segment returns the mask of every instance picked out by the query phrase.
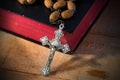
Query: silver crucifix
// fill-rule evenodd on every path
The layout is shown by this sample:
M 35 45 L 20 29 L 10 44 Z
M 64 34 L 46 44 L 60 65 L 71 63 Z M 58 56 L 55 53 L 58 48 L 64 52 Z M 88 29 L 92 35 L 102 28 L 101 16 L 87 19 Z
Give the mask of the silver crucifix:
M 40 39 L 40 40 L 43 46 L 44 45 L 49 45 L 50 49 L 51 48 L 50 52 L 46 65 L 43 67 L 42 72 L 43 75 L 46 76 L 50 73 L 50 65 L 52 61 L 56 50 L 62 50 L 63 53 L 66 53 L 70 51 L 69 45 L 67 43 L 65 44 L 61 44 L 60 38 L 63 36 L 64 36 L 62 29 L 64 28 L 64 24 L 62 22 L 59 26 L 59 29 L 55 31 L 55 38 L 51 40 L 49 40 L 47 36 L 45 36 L 41 38 Z

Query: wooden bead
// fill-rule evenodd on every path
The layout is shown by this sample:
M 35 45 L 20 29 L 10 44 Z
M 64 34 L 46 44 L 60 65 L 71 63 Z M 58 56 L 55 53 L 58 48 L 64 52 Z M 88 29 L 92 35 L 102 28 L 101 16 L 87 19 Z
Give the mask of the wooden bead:
M 30 5 L 35 3 L 37 1 L 35 0 L 19 0 L 17 1 L 21 4 L 29 4 Z
M 36 2 L 36 0 L 27 0 L 27 1 L 28 4 L 32 4 Z
M 57 19 L 58 21 L 58 19 L 60 16 L 60 12 L 59 11 L 55 11 L 51 13 L 49 17 L 49 21 L 52 23 L 54 23 Z
M 72 1 L 68 1 L 67 4 L 68 9 L 71 10 L 75 11 L 76 10 L 76 6 Z
M 17 1 L 21 4 L 24 4 L 25 0 L 19 0 Z
M 66 1 L 62 0 L 58 0 L 60 1 L 55 2 L 53 6 L 53 9 L 57 10 L 66 6 Z
M 72 10 L 66 10 L 62 12 L 61 15 L 63 19 L 67 19 L 71 18 L 74 14 L 74 11 Z
M 44 4 L 47 8 L 51 9 L 49 8 L 52 8 L 53 4 L 52 0 L 44 0 Z

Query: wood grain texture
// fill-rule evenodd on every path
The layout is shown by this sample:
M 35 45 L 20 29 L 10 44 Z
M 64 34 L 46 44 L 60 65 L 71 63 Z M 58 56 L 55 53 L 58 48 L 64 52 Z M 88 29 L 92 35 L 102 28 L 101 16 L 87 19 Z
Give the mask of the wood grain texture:
M 0 31 L 1 34 L 4 34 L 4 36 L 5 38 L 4 38 L 1 40 L 2 42 L 6 42 L 6 44 L 5 43 L 1 43 L 2 45 L 5 45 L 1 47 L 3 50 L 1 50 L 1 52 L 2 54 L 6 53 L 7 50 L 8 50 L 9 46 L 11 48 L 8 53 L 9 55 L 8 55 L 8 58 L 6 59 L 4 64 L 3 67 L 9 68 L 8 69 L 18 70 L 18 71 L 29 72 L 30 73 L 30 72 L 37 73 L 37 74 L 40 74 L 40 70 L 41 70 L 41 68 L 44 66 L 47 60 L 50 51 L 48 48 L 46 48 L 34 43 L 30 42 L 18 37 L 16 37 L 10 34 L 7 34 L 7 33 Z M 51 65 L 52 70 L 55 70 L 56 67 L 59 65 L 60 65 L 65 62 L 68 61 L 69 59 L 73 57 L 71 55 L 63 54 L 64 53 L 56 52 L 55 57 L 54 57 L 53 62 L 54 64 Z M 4 46 L 6 46 L 5 48 Z M 4 47 L 3 49 L 2 47 Z M 10 36 L 12 36 L 10 37 Z M 7 39 L 6 39 L 7 38 Z
M 119 70 L 120 65 L 119 60 L 120 62 L 120 35 L 119 31 L 120 29 L 120 25 L 119 21 L 120 17 L 119 14 L 120 14 L 118 1 L 119 3 L 120 1 L 111 0 L 108 5 L 104 10 L 103 12 L 97 20 L 90 31 L 72 55 L 65 54 L 58 52 L 56 52 L 54 59 L 51 66 L 52 70 L 51 74 L 47 77 L 45 77 L 41 76 L 40 70 L 45 63 L 47 59 L 49 53 L 49 49 L 34 43 L 21 38 L 3 31 L 0 31 L 0 80 L 32 80 L 60 80 L 118 80 L 120 79 L 119 75 L 120 69 Z

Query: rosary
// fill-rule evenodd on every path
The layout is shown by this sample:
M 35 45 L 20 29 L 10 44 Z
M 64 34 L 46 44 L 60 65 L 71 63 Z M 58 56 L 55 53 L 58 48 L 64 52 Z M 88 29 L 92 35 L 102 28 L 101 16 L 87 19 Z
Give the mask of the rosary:
M 45 36 L 41 38 L 40 39 L 40 43 L 41 41 L 42 45 L 48 45 L 50 48 L 51 49 L 50 52 L 48 59 L 45 65 L 42 69 L 42 73 L 44 76 L 48 76 L 46 75 L 50 74 L 50 66 L 54 56 L 56 50 L 60 50 L 64 53 L 66 53 L 70 51 L 69 45 L 66 43 L 67 44 L 62 44 L 60 40 L 61 37 L 64 36 L 63 30 L 65 26 L 63 22 L 62 20 L 63 20 L 69 19 L 74 15 L 76 8 L 76 6 L 74 2 L 77 0 L 44 0 L 44 4 L 46 8 L 51 10 L 51 14 L 49 16 L 49 22 L 52 24 L 58 24 L 59 22 L 59 29 L 54 32 L 55 36 L 55 38 L 51 40 L 49 40 L 47 36 Z M 19 3 L 24 4 L 30 5 L 36 2 L 36 0 L 18 0 Z M 59 19 L 63 19 L 61 20 Z

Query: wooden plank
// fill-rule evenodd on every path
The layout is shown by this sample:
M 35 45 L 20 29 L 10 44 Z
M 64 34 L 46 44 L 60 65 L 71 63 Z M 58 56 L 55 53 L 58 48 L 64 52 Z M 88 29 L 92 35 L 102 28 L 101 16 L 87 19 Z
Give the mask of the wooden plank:
M 2 36 L 4 36 L 2 40 L 1 39 L 1 44 L 3 43 L 4 45 L 1 51 L 2 54 L 6 54 L 4 53 L 9 50 L 8 55 L 9 53 L 9 55 L 2 66 L 3 67 L 9 69 L 15 70 L 18 71 L 32 73 L 30 72 L 37 74 L 41 74 L 40 72 L 42 68 L 45 64 L 47 60 L 50 50 L 49 49 L 39 45 L 31 42 L 29 41 L 27 41 L 21 38 L 13 36 L 14 35 L 8 34 L 6 33 L 1 31 L 2 34 L 5 34 Z M 54 57 L 53 61 L 51 65 L 51 71 L 57 70 L 58 69 L 57 67 L 62 64 L 71 59 L 73 57 L 70 55 L 65 54 L 58 52 L 57 51 Z M 10 51 L 9 49 L 10 47 Z M 5 43 L 7 44 L 4 44 Z
M 2 69 L 1 71 L 0 69 L 0 79 L 3 80 L 67 80 L 63 78 L 51 77 L 51 78 L 38 75 L 25 73 L 14 71 Z
M 106 79 L 107 78 L 108 80 L 113 79 L 115 75 L 112 74 L 116 74 L 117 76 L 115 77 L 118 77 L 117 73 L 118 73 L 118 65 L 120 65 L 118 61 L 120 60 L 119 58 L 120 56 L 119 54 L 120 50 L 120 46 L 118 45 L 120 41 L 116 38 L 112 38 L 100 35 L 93 35 L 89 34 L 74 54 L 75 55 L 68 55 L 57 52 L 54 59 L 51 68 L 52 66 L 52 71 L 50 75 L 48 76 L 51 80 L 54 77 L 62 79 L 61 78 L 72 80 L 75 79 L 75 80 L 79 80 L 79 79 L 83 80 L 87 79 L 96 80 Z M 6 45 L 6 48 L 5 48 L 7 51 L 7 46 L 11 46 L 11 51 L 10 49 L 9 54 L 6 59 L 3 65 L 2 66 L 3 69 L 6 69 L 16 71 L 20 73 L 25 73 L 30 74 L 41 75 L 40 71 L 45 62 L 46 62 L 49 50 L 49 49 L 25 40 L 15 36 L 13 38 L 8 36 L 13 36 L 13 35 L 2 32 L 6 37 L 3 42 L 5 41 L 5 42 L 9 44 L 13 42 L 14 43 L 10 45 Z M 97 76 L 94 76 L 90 74 L 95 73 L 95 71 L 98 72 Z M 105 76 L 104 78 L 104 75 L 100 75 L 104 72 Z M 110 74 L 110 77 L 106 77 L 107 76 L 109 76 Z M 21 75 L 17 75 L 20 76 L 21 78 Z M 23 78 L 25 77 L 23 76 L 22 76 Z M 4 54 L 4 49 L 3 52 Z M 112 69 L 112 73 L 111 71 Z M 35 76 L 34 78 L 36 78 Z

